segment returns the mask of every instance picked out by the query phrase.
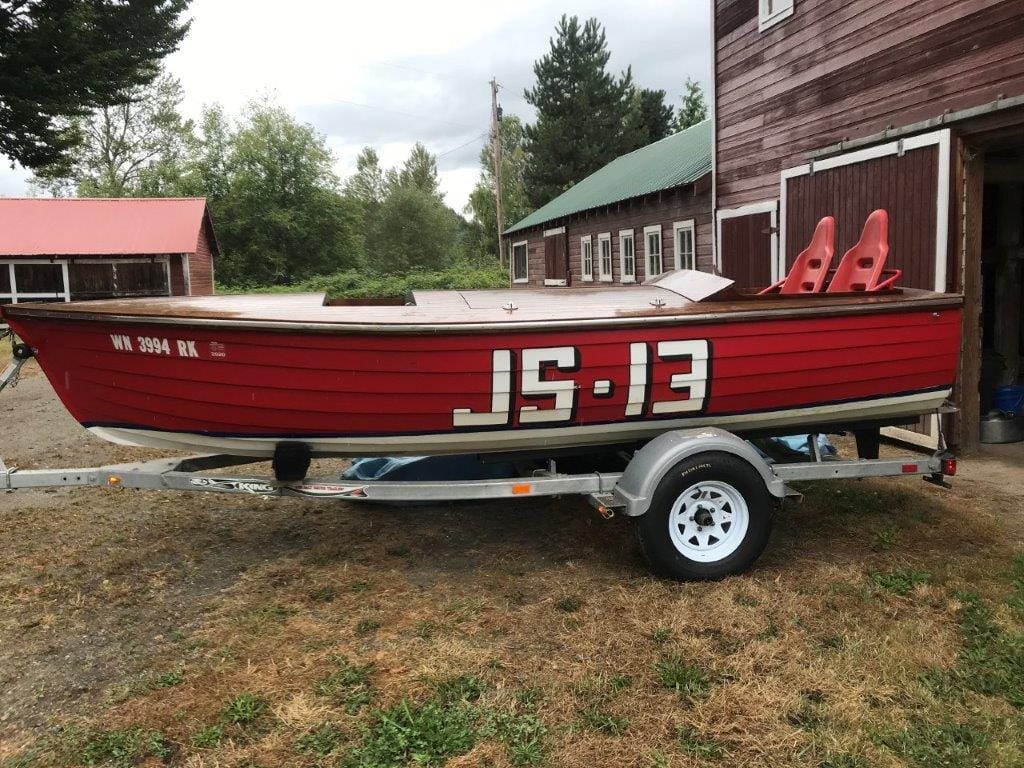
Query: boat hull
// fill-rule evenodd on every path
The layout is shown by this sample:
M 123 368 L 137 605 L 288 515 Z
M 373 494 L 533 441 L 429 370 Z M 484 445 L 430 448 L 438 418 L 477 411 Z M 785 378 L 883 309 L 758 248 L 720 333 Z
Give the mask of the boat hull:
M 548 450 L 646 440 L 669 429 L 715 425 L 737 432 L 793 432 L 811 426 L 904 422 L 938 407 L 951 393 L 959 354 L 960 309 L 891 308 L 885 311 L 773 320 L 711 322 L 519 331 L 512 328 L 477 333 L 352 333 L 239 327 L 227 320 L 201 324 L 11 316 L 11 326 L 30 346 L 64 405 L 78 421 L 104 439 L 124 444 L 269 457 L 281 441 L 303 441 L 318 455 L 426 454 Z

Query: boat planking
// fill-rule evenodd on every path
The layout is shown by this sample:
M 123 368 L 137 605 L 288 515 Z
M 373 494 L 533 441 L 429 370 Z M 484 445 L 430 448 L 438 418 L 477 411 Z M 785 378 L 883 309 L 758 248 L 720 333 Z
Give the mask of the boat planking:
M 13 305 L 4 308 L 4 319 L 31 348 L 62 402 L 76 419 L 99 436 L 116 443 L 247 456 L 272 456 L 280 442 L 302 442 L 316 455 L 421 455 L 553 450 L 644 441 L 671 429 L 716 425 L 737 433 L 794 432 L 813 426 L 902 423 L 938 408 L 952 392 L 960 349 L 960 296 L 908 289 L 849 295 L 757 296 L 733 290 L 728 281 L 695 273 L 674 273 L 666 280 L 631 288 L 416 292 L 411 303 L 396 301 L 336 305 L 320 295 L 221 296 Z

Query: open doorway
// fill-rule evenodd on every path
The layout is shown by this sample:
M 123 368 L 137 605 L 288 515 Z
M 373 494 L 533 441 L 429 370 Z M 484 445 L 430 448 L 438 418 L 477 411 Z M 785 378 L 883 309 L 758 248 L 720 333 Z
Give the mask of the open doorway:
M 1020 390 L 1006 390 L 1024 384 L 1022 357 L 1024 350 L 1024 185 L 1024 134 L 988 145 L 984 147 L 983 197 L 981 217 L 981 369 L 979 383 L 980 413 L 983 418 L 994 409 L 1006 410 L 1008 405 L 1019 404 Z

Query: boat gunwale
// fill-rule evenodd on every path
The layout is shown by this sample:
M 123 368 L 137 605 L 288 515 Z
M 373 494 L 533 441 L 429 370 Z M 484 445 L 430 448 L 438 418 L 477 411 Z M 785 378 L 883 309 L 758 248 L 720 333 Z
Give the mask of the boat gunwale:
M 664 314 L 622 315 L 610 317 L 484 321 L 454 322 L 366 322 L 262 320 L 250 318 L 144 315 L 54 309 L 52 303 L 5 304 L 2 316 L 13 319 L 42 319 L 75 322 L 98 322 L 114 324 L 159 325 L 193 327 L 345 334 L 411 334 L 464 333 L 473 334 L 515 331 L 554 331 L 567 329 L 732 323 L 814 317 L 830 317 L 869 314 L 885 314 L 922 311 L 939 308 L 961 308 L 963 303 L 963 295 L 943 293 L 884 302 L 869 302 L 831 306 L 793 307 L 694 313 L 668 309 Z

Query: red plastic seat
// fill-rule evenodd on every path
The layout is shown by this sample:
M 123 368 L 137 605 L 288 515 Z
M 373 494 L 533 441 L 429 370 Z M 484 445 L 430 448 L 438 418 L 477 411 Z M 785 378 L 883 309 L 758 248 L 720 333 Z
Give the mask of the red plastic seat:
M 834 251 L 835 219 L 827 215 L 818 222 L 808 247 L 798 255 L 786 278 L 761 291 L 760 295 L 777 292 L 782 294 L 815 293 L 820 292 L 830 269 Z
M 826 293 L 855 292 L 861 291 L 872 292 L 890 288 L 902 274 L 901 270 L 884 270 L 889 248 L 888 241 L 888 216 L 885 210 L 879 209 L 872 212 L 867 219 L 860 238 L 856 245 L 845 253 L 828 286 Z M 883 273 L 886 279 L 882 280 Z

